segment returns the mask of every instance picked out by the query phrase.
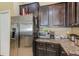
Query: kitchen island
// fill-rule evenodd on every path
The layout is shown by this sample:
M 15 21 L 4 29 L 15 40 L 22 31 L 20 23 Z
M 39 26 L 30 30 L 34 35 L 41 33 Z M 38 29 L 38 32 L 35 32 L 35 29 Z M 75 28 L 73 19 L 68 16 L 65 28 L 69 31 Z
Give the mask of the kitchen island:
M 56 40 L 56 39 L 38 39 L 36 40 L 36 49 L 38 49 L 38 48 L 41 49 L 44 48 L 42 52 L 44 52 L 44 54 L 42 53 L 40 55 L 43 54 L 42 56 L 46 56 L 47 55 L 48 56 L 48 55 L 50 56 L 47 52 L 47 49 L 50 49 L 48 48 L 50 46 L 52 47 L 53 46 L 53 48 L 51 50 L 53 50 L 54 52 L 57 51 L 56 55 L 55 53 L 53 54 L 51 53 L 51 56 L 62 56 L 61 54 L 61 48 L 63 48 L 64 52 L 66 53 L 63 56 L 79 56 L 79 47 L 74 44 L 74 42 L 70 41 L 69 39 L 63 39 L 61 40 L 59 39 L 59 40 Z M 38 45 L 37 43 L 43 43 Z M 52 45 L 48 45 L 48 44 L 52 44 Z M 39 48 L 39 47 L 42 47 L 42 48 Z M 39 53 L 36 53 L 39 54 Z M 55 44 L 53 45 L 53 44 Z M 60 48 L 60 47 L 62 47 Z M 37 51 L 39 51 L 37 50 Z M 47 47 L 48 46 L 48 47 Z M 60 47 L 59 46 L 60 46 Z M 44 51 L 45 51 L 45 52 Z M 51 51 L 52 52 L 52 51 Z M 46 53 L 47 53 L 47 54 Z M 46 55 L 45 54 L 46 54 Z M 55 54 L 55 55 L 54 54 Z M 37 56 L 38 56 L 38 55 Z

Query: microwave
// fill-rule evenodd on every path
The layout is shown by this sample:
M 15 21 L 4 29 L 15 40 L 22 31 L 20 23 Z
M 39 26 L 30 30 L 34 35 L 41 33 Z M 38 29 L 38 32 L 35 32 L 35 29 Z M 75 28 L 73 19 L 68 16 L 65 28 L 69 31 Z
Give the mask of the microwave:
M 47 33 L 49 32 L 39 32 L 39 36 L 38 34 L 39 38 L 50 38 L 50 34 Z

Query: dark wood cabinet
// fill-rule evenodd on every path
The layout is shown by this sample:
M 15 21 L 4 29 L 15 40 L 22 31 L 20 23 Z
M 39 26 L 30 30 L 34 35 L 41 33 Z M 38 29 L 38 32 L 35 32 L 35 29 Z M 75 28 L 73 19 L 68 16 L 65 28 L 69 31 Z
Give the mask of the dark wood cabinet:
M 59 51 L 60 45 L 55 43 L 47 43 L 46 46 L 47 52 L 47 56 L 59 56 Z
M 74 2 L 68 2 L 66 5 L 66 9 L 67 13 L 65 14 L 67 14 L 67 18 L 66 22 L 68 27 L 74 26 L 76 23 L 76 3 Z
M 78 25 L 79 27 L 79 2 L 76 2 L 76 14 L 77 18 L 76 16 L 76 22 Z
M 43 26 L 47 26 L 51 27 L 56 26 L 65 26 L 65 3 L 56 3 L 58 4 L 54 4 L 45 6 L 41 6 L 39 9 L 39 14 L 40 16 L 39 15 L 40 21 L 40 25 Z
M 39 8 L 39 4 L 38 3 L 34 4 L 35 3 L 31 4 L 28 6 L 29 10 L 29 13 L 34 13 L 34 12 L 38 11 Z
M 29 15 L 27 14 L 38 12 L 39 8 L 39 3 L 37 2 L 33 2 L 35 3 L 24 4 L 19 6 L 20 10 L 20 15 Z
M 35 55 L 38 56 L 45 56 L 46 54 L 46 43 L 42 42 L 36 42 L 36 47 L 35 51 L 36 49 Z
M 57 26 L 59 26 L 62 27 L 60 26 L 65 27 L 70 27 L 79 25 L 79 9 L 78 11 L 79 7 L 79 3 L 77 2 L 64 2 L 62 3 L 58 3 L 54 4 L 41 7 L 40 6 L 40 11 L 42 11 L 38 13 L 40 13 L 40 24 L 43 25 L 48 25 L 50 27 Z
M 49 17 L 48 12 L 48 6 L 43 6 L 39 8 L 39 16 L 40 20 L 39 18 L 40 24 L 40 26 L 48 26 L 48 15 Z
M 60 46 L 60 56 L 68 56 L 64 49 L 63 50 L 62 46 Z
M 79 25 L 78 14 L 79 10 L 78 12 L 79 7 L 79 3 L 75 2 L 67 2 L 63 3 L 54 4 L 51 6 L 50 4 L 49 9 L 49 21 L 50 23 L 48 24 L 53 24 L 51 25 L 55 26 L 53 25 L 60 26 L 70 27 Z M 51 12 L 51 10 L 52 10 L 52 11 Z
M 39 25 L 42 26 L 48 26 L 49 27 L 58 26 L 62 27 L 60 26 L 64 27 L 68 27 L 75 26 L 79 25 L 79 2 L 65 2 L 53 4 L 44 6 L 39 6 L 39 3 L 35 3 L 37 2 L 28 4 L 20 5 L 20 15 L 26 15 L 32 13 L 37 13 L 35 12 L 39 13 L 39 18 L 38 16 L 39 20 Z
M 50 27 L 55 26 L 65 26 L 65 3 L 57 3 L 59 4 L 54 4 L 49 6 L 49 25 Z
M 40 42 L 36 42 L 36 47 L 35 52 L 36 50 L 35 55 L 38 56 L 59 56 L 60 54 L 59 55 L 60 50 L 59 52 L 60 46 L 59 44 L 52 43 Z

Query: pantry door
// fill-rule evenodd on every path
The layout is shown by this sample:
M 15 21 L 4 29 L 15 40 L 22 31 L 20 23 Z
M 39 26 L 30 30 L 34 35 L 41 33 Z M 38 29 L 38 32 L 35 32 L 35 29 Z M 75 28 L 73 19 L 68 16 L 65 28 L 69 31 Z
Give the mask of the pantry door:
M 7 56 L 11 55 L 10 54 L 10 11 L 8 10 L 3 10 L 5 11 L 0 11 L 0 55 Z

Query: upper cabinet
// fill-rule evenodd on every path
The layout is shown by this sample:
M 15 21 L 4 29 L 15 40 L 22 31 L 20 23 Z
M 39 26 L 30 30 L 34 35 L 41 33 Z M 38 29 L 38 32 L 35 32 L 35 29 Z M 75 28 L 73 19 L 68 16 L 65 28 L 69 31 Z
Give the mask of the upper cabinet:
M 69 27 L 74 26 L 76 23 L 76 19 L 77 21 L 76 16 L 76 3 L 74 2 L 70 2 L 66 3 L 66 17 L 67 21 L 66 19 L 66 25 Z
M 40 19 L 40 25 L 44 26 L 42 25 L 51 27 L 56 26 L 65 26 L 65 3 L 58 3 L 56 4 L 49 5 L 47 6 L 43 6 L 39 8 L 39 13 L 40 17 L 39 21 Z
M 77 15 L 76 19 L 76 23 L 79 27 L 79 2 L 77 2 L 76 5 L 76 17 Z
M 39 16 L 40 26 L 48 26 L 48 20 L 49 16 L 48 11 L 48 6 L 43 6 L 39 8 Z
M 22 5 L 20 5 L 20 15 L 26 15 L 32 13 L 34 13 L 39 10 L 39 3 L 35 2 L 35 3 L 26 4 Z
M 42 12 L 39 12 L 40 14 L 41 19 L 40 17 L 41 23 L 43 25 L 48 25 L 50 27 L 57 26 L 66 27 L 70 27 L 75 26 L 73 27 L 78 26 L 79 26 L 79 3 L 77 2 L 67 2 L 63 3 L 58 3 L 50 5 L 44 6 L 39 10 Z
M 49 8 L 49 25 L 50 27 L 55 26 L 65 26 L 65 3 L 56 3 L 58 4 L 50 5 Z
M 39 25 L 42 26 L 46 26 L 53 27 L 57 26 L 66 27 L 79 26 L 79 3 L 77 2 L 64 2 L 62 3 L 57 3 L 49 5 L 43 6 L 39 6 L 39 4 L 38 3 L 34 3 L 25 5 L 21 5 L 20 8 L 20 15 L 26 15 L 30 13 L 35 13 L 35 15 L 39 14 L 39 18 L 38 16 L 39 20 Z M 39 10 L 39 12 L 35 12 L 38 10 Z

